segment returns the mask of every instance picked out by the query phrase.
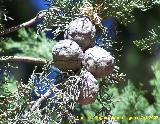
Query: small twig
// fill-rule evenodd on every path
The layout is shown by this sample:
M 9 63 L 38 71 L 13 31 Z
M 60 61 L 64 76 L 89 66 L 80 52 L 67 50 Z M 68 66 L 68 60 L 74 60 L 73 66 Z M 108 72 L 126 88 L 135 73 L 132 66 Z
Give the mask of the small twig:
M 43 100 L 47 99 L 50 95 L 51 94 L 51 90 L 48 90 L 45 94 L 40 97 L 33 105 L 31 109 L 31 113 L 32 112 L 37 108 L 39 107 Z
M 4 56 L 0 57 L 0 62 L 22 62 L 26 63 L 39 64 L 46 64 L 47 62 L 47 60 L 41 58 L 37 58 L 22 56 Z
M 58 91 L 58 95 L 61 95 L 59 94 L 61 90 L 59 90 L 56 86 L 58 85 L 52 85 L 52 88 L 47 91 L 44 95 L 40 95 L 42 96 L 34 102 L 31 108 L 31 112 L 32 112 L 38 108 L 42 102 L 43 101 L 48 98 L 51 94 L 53 92 L 54 92 Z M 55 92 L 55 96 L 58 96 L 56 94 Z
M 34 18 L 28 21 L 16 26 L 12 27 L 8 29 L 3 29 L 5 30 L 0 31 L 0 36 L 6 34 L 13 32 L 21 28 L 26 27 L 27 27 L 33 24 L 40 19 L 42 19 L 44 17 L 45 13 L 46 12 L 39 12 Z

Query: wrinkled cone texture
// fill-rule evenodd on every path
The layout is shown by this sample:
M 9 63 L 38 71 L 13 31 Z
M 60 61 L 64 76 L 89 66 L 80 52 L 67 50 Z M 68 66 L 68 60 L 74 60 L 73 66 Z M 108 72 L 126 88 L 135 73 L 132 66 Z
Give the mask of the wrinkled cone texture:
M 54 46 L 52 49 L 53 61 L 55 66 L 59 68 L 59 69 L 63 71 L 72 70 L 74 71 L 80 69 L 81 67 L 81 63 L 83 56 L 83 52 L 82 50 L 77 43 L 71 40 L 67 39 L 63 40 L 61 40 L 55 45 Z
M 99 88 L 97 84 L 96 83 L 97 81 L 94 77 L 90 72 L 85 72 L 81 75 L 80 90 L 80 94 L 78 100 L 79 103 L 83 105 L 87 104 L 91 104 L 91 103 L 95 102 Z
M 95 37 L 96 31 L 95 27 L 90 20 L 86 17 L 82 18 L 78 18 L 74 20 L 71 22 L 70 23 L 68 29 L 65 34 L 65 38 L 68 39 L 75 40 L 73 41 L 77 42 L 82 49 L 83 51 L 89 48 L 94 46 L 95 44 Z
M 114 68 L 114 57 L 109 53 L 111 52 L 108 52 L 102 48 L 97 46 L 92 47 L 94 48 L 90 48 L 87 50 L 85 52 L 82 63 L 87 70 L 93 74 L 96 78 L 100 78 L 108 75 L 112 73 Z

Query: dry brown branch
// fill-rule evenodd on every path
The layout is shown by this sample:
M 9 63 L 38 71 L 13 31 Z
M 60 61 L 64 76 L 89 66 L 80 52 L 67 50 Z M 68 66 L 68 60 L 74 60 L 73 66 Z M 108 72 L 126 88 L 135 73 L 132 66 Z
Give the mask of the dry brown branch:
M 22 62 L 26 63 L 39 64 L 46 64 L 47 62 L 47 60 L 41 58 L 37 58 L 22 56 L 1 56 L 0 58 L 0 62 Z
M 21 28 L 26 27 L 27 27 L 33 24 L 40 19 L 42 19 L 44 16 L 45 12 L 39 12 L 34 18 L 28 21 L 16 26 L 14 26 L 8 29 L 3 29 L 5 30 L 0 31 L 0 36 L 6 34 L 13 32 Z

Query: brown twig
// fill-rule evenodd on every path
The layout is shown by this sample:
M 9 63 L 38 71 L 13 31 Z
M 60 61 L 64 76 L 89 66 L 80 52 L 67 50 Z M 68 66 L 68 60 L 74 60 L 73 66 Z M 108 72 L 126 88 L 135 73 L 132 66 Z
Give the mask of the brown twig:
M 37 58 L 22 56 L 3 56 L 1 57 L 0 58 L 0 62 L 22 62 L 36 64 L 46 64 L 47 62 L 47 60 L 41 58 Z
M 40 19 L 42 19 L 44 17 L 45 13 L 46 12 L 39 12 L 34 18 L 28 21 L 16 26 L 12 27 L 8 29 L 3 29 L 5 30 L 0 31 L 0 36 L 6 34 L 13 32 L 21 28 L 26 27 L 27 27 L 33 24 Z

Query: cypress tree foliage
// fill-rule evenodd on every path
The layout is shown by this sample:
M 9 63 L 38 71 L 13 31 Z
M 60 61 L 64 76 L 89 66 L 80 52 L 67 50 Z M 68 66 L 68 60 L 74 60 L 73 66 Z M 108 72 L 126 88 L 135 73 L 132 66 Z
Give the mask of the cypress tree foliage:
M 155 107 L 158 113 L 157 113 L 159 116 L 159 99 L 160 101 L 159 97 L 160 99 L 159 93 L 159 89 L 158 91 L 160 84 L 159 85 L 160 78 L 160 74 L 159 76 L 160 72 L 159 70 L 160 66 L 159 59 L 157 59 L 157 61 L 152 65 L 152 69 L 154 73 L 154 77 L 155 76 L 150 82 L 151 86 L 152 85 L 154 90 L 153 90 L 152 94 L 154 95 L 156 102 L 155 103 Z
M 37 37 L 36 33 L 32 30 L 31 29 L 25 30 L 27 29 L 22 29 L 18 31 L 18 40 L 16 40 L 16 41 L 10 38 L 7 38 L 1 41 L 0 44 L 2 47 L 0 49 L 1 54 L 4 55 L 9 55 L 26 56 L 38 58 L 49 59 L 53 58 L 52 57 L 52 47 L 57 41 L 50 40 L 46 38 L 45 34 L 42 34 L 42 33 Z
M 159 59 L 157 59 L 152 65 L 151 67 L 154 74 L 154 76 L 150 81 L 150 85 L 153 87 L 152 94 L 155 99 L 155 102 L 151 104 L 150 104 L 146 98 L 145 96 L 144 98 L 145 92 L 141 90 L 139 90 L 137 89 L 130 80 L 129 80 L 127 84 L 122 91 L 119 92 L 116 88 L 112 86 L 112 87 L 109 88 L 109 93 L 113 94 L 113 99 L 114 101 L 118 101 L 119 100 L 121 102 L 115 102 L 114 107 L 113 109 L 112 107 L 112 112 L 113 116 L 117 117 L 121 117 L 118 119 L 118 122 L 125 124 L 132 123 L 130 124 L 139 123 L 151 124 L 149 123 L 157 124 L 160 122 L 159 119 L 159 114 L 160 116 L 159 109 L 159 86 L 160 77 L 159 74 L 160 74 L 159 69 L 160 68 Z
M 159 46 L 160 35 L 159 31 L 160 33 L 160 26 L 158 26 L 158 27 L 149 31 L 150 35 L 147 37 L 139 40 L 135 40 L 134 43 L 135 45 L 143 51 L 146 50 L 150 52 L 151 53 L 152 53 L 154 49 L 158 46 Z
M 79 73 L 66 76 L 68 77 L 67 81 L 57 85 L 60 89 L 52 89 L 44 94 L 45 97 L 40 97 L 39 101 L 36 102 L 32 101 L 32 91 L 34 88 L 34 76 L 36 73 L 36 69 L 31 76 L 28 83 L 20 82 L 13 78 L 13 79 L 3 73 L 3 77 L 6 78 L 1 80 L 1 90 L 4 94 L 1 94 L 1 122 L 4 123 L 13 123 L 11 122 L 18 123 L 49 123 L 56 122 L 54 123 L 63 122 L 66 118 L 71 121 L 67 123 L 72 123 L 76 120 L 74 115 L 72 115 L 74 109 L 77 104 L 78 97 L 80 92 L 78 89 L 79 84 L 78 84 L 81 79 Z M 5 39 L 1 43 L 2 48 L 1 49 L 1 54 L 6 56 L 2 56 L 0 59 L 4 66 L 10 66 L 4 69 L 7 75 L 10 68 L 16 68 L 12 64 L 12 62 L 26 62 L 39 64 L 35 58 L 49 59 L 53 58 L 49 55 L 53 54 L 51 52 L 52 49 L 47 49 L 56 43 L 49 41 L 42 35 L 38 36 L 37 39 L 34 38 L 36 34 L 31 30 L 26 31 L 24 28 L 19 31 L 19 41 L 15 41 L 11 38 Z M 47 62 L 40 62 L 45 65 L 43 70 L 40 74 L 42 80 L 48 78 L 44 74 L 48 67 Z M 41 102 L 47 97 L 47 103 L 45 108 L 39 110 L 39 105 L 44 102 Z M 50 92 L 54 92 L 55 95 L 54 98 L 48 98 L 50 96 Z M 105 84 L 108 84 L 105 80 L 99 82 L 102 82 Z M 50 111 L 49 107 L 54 105 L 54 107 Z M 101 88 L 101 92 L 105 91 L 105 88 Z M 29 56 L 33 58 L 30 59 L 24 56 Z M 7 106 L 2 107 L 3 103 Z M 18 55 L 16 56 L 7 56 L 9 55 Z M 28 49 L 32 46 L 32 50 Z M 15 54 L 13 51 L 16 49 Z M 109 95 L 107 99 L 110 99 Z M 45 83 L 43 80 L 42 84 Z M 5 116 L 6 112 L 8 114 Z M 7 102 L 5 103 L 6 98 Z M 100 95 L 101 93 L 97 93 Z M 101 98 L 98 99 L 102 100 Z
M 117 0 L 113 1 L 109 0 L 108 1 L 102 0 L 81 0 L 77 1 L 73 0 L 44 0 L 48 3 L 49 8 L 41 12 L 32 20 L 28 23 L 25 23 L 9 30 L 2 30 L 1 35 L 29 25 L 35 22 L 37 18 L 39 19 L 43 18 L 42 24 L 39 24 L 37 28 L 38 37 L 36 39 L 34 31 L 30 30 L 20 29 L 18 35 L 20 40 L 7 39 L 1 40 L 0 45 L 2 46 L 0 49 L 0 54 L 4 56 L 0 57 L 0 62 L 3 63 L 5 68 L 0 85 L 0 123 L 29 123 L 33 124 L 46 123 L 50 124 L 51 123 L 59 124 L 60 123 L 69 124 L 81 122 L 82 123 L 116 123 L 116 121 L 126 123 L 134 122 L 133 116 L 144 114 L 150 114 L 152 113 L 156 115 L 159 107 L 158 101 L 159 101 L 158 91 L 157 87 L 159 82 L 157 66 L 153 66 L 153 70 L 155 73 L 156 78 L 151 82 L 154 88 L 153 93 L 156 99 L 154 106 L 150 106 L 146 99 L 143 97 L 144 93 L 139 91 L 129 82 L 128 84 L 120 94 L 117 89 L 109 86 L 115 83 L 122 82 L 124 75 L 119 72 L 119 68 L 115 66 L 112 74 L 102 78 L 98 79 L 99 90 L 97 96 L 95 103 L 83 106 L 79 105 L 77 101 L 79 99 L 80 91 L 80 85 L 83 81 L 81 73 L 84 69 L 74 72 L 69 70 L 65 72 L 61 72 L 64 74 L 64 80 L 58 84 L 51 84 L 49 90 L 40 95 L 36 94 L 39 98 L 33 102 L 32 95 L 33 90 L 37 88 L 35 84 L 35 76 L 37 73 L 36 68 L 27 83 L 15 81 L 17 80 L 9 77 L 7 73 L 8 68 L 14 68 L 11 63 L 12 61 L 16 61 L 35 63 L 38 65 L 40 63 L 44 65 L 42 72 L 38 73 L 40 76 L 40 82 L 45 85 L 47 81 L 51 83 L 54 79 L 50 81 L 47 74 L 47 70 L 50 69 L 52 64 L 54 64 L 51 59 L 52 57 L 51 49 L 56 42 L 55 40 L 49 40 L 41 33 L 52 29 L 54 37 L 58 36 L 61 32 L 65 32 L 68 28 L 69 23 L 77 18 L 86 17 L 96 26 L 96 28 L 101 30 L 104 42 L 104 48 L 108 49 L 115 42 L 107 36 L 105 30 L 106 29 L 101 23 L 102 20 L 108 17 L 113 17 L 122 24 L 126 25 L 134 21 L 134 15 L 133 13 L 134 9 L 140 9 L 141 11 L 145 11 L 153 7 L 153 5 L 160 4 L 160 2 L 156 0 L 151 1 L 149 0 Z M 153 30 L 152 35 L 148 38 L 133 42 L 139 47 L 150 50 L 151 45 L 157 42 L 158 37 Z M 131 116 L 131 118 L 126 120 L 115 120 L 111 118 L 102 121 L 99 117 L 102 116 L 110 117 L 117 114 L 119 116 Z M 76 116 L 77 112 L 81 114 L 86 118 L 79 120 Z M 95 111 L 91 113 L 91 109 L 95 109 Z M 0 16 L 0 20 L 4 19 Z M 152 40 L 152 44 L 148 42 Z M 6 15 L 4 14 L 2 10 L 2 15 Z M 50 97 L 52 93 L 54 95 L 51 97 Z M 120 102 L 114 102 L 120 100 Z M 113 94 L 113 98 L 111 94 Z M 13 55 L 15 56 L 8 56 Z

